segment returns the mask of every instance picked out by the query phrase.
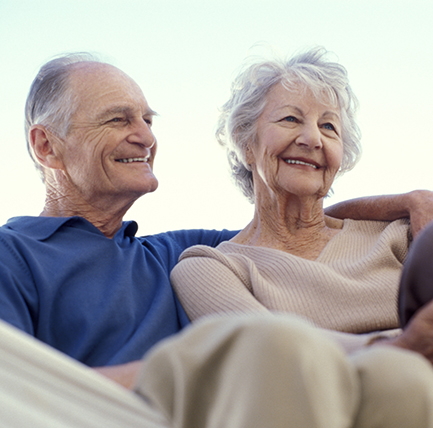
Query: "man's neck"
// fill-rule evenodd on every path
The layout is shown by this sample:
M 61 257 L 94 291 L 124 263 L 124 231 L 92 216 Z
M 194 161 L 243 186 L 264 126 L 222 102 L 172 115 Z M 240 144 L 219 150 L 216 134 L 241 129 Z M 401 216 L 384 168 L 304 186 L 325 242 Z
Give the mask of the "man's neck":
M 96 201 L 86 201 L 79 198 L 71 198 L 66 195 L 52 194 L 52 192 L 47 192 L 44 209 L 39 216 L 60 217 L 67 217 L 78 216 L 86 219 L 101 231 L 107 238 L 112 238 L 122 226 L 123 218 L 133 202 L 126 204 L 122 204 L 117 201 L 107 201 L 102 205 Z
M 50 208 L 44 207 L 44 210 L 40 214 L 40 216 L 51 217 L 67 217 L 78 216 L 86 219 L 96 227 L 108 238 L 112 239 L 122 225 L 122 221 L 123 217 L 117 218 L 110 217 L 102 220 L 100 216 L 96 217 L 88 214 L 89 213 L 66 211 L 60 212 L 56 210 L 51 210 Z

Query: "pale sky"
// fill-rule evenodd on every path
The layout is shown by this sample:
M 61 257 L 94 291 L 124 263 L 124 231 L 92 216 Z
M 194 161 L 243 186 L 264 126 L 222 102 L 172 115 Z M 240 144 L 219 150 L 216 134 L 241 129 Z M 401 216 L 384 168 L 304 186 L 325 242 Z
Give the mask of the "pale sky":
M 103 0 L 0 0 L 0 117 L 2 157 L 0 161 L 1 201 L 0 224 L 15 215 L 39 215 L 44 203 L 44 188 L 26 151 L 23 129 L 23 108 L 29 87 L 39 67 L 53 56 L 62 52 L 81 51 L 95 52 L 127 73 L 139 83 L 151 107 L 161 115 L 155 119 L 154 129 L 159 147 L 154 169 L 160 183 L 158 191 L 140 199 L 125 217 L 138 221 L 141 235 L 183 228 L 242 228 L 251 220 L 253 208 L 233 185 L 228 175 L 225 154 L 215 141 L 214 130 L 219 108 L 226 100 L 230 83 L 243 58 L 263 51 L 252 46 L 265 42 L 286 55 L 302 48 L 320 45 L 335 53 L 348 71 L 352 86 L 360 101 L 359 123 L 363 134 L 363 157 L 355 169 L 339 179 L 334 186 L 335 193 L 326 204 L 358 196 L 405 192 L 417 188 L 433 189 L 433 137 L 429 127 L 433 122 L 433 2 L 429 0 L 268 0 L 264 1 L 224 0 L 125 0 L 121 1 Z

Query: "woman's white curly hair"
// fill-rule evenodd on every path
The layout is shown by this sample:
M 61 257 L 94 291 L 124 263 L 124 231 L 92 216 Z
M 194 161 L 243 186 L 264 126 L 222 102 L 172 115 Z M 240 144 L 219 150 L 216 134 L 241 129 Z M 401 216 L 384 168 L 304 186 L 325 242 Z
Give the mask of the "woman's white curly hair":
M 289 90 L 301 84 L 310 89 L 318 99 L 325 97 L 341 109 L 343 152 L 343 158 L 339 175 L 352 169 L 360 158 L 361 151 L 360 140 L 361 134 L 355 119 L 358 102 L 349 84 L 346 68 L 341 65 L 327 59 L 328 51 L 321 47 L 316 47 L 297 54 L 286 60 L 281 59 L 263 60 L 245 64 L 231 86 L 231 96 L 221 109 L 216 132 L 217 141 L 226 149 L 232 176 L 235 182 L 250 202 L 254 202 L 254 193 L 252 173 L 245 159 L 247 147 L 256 142 L 257 134 L 256 124 L 267 103 L 267 95 L 274 86 L 280 83 Z

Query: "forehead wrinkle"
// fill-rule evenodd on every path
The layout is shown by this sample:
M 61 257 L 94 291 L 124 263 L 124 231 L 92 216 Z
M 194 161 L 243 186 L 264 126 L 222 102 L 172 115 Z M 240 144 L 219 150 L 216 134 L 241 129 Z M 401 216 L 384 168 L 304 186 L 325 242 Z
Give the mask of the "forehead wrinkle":
M 290 108 L 294 110 L 298 113 L 302 115 L 304 115 L 304 112 L 299 107 L 288 104 L 277 108 L 276 111 L 281 110 L 285 108 Z
M 328 111 L 325 111 L 322 115 L 322 117 L 327 116 L 332 116 L 339 120 L 340 120 L 340 115 L 334 111 L 326 110 Z
M 299 114 L 303 116 L 304 116 L 304 113 L 302 109 L 296 106 L 288 104 L 287 104 L 277 108 L 276 109 L 277 112 L 286 108 L 289 108 L 294 110 Z M 336 119 L 341 120 L 340 117 L 340 116 L 337 112 L 330 110 L 326 110 L 326 111 L 322 113 L 320 117 L 322 118 L 326 116 L 331 116 L 335 118 Z

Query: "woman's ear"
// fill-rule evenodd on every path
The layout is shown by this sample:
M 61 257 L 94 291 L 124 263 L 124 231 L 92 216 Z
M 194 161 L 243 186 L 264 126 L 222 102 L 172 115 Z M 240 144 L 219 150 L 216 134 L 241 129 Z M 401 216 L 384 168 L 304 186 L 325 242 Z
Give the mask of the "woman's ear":
M 247 146 L 246 150 L 245 151 L 245 160 L 247 164 L 251 167 L 251 165 L 255 163 L 255 158 L 252 150 L 250 146 Z
M 57 151 L 55 146 L 57 142 L 57 138 L 42 125 L 35 125 L 30 128 L 29 135 L 29 141 L 35 158 L 43 167 L 54 169 L 61 169 L 63 164 L 57 154 Z

